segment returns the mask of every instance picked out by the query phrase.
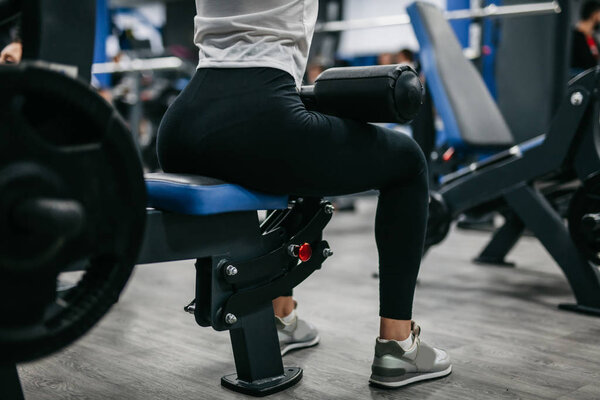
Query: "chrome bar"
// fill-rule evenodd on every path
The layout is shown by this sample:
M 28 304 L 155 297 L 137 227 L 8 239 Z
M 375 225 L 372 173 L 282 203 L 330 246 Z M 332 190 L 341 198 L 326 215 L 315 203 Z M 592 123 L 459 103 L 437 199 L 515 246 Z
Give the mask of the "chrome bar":
M 144 59 L 139 59 L 117 62 L 95 63 L 92 67 L 92 73 L 97 74 L 121 72 L 135 72 L 144 71 L 167 70 L 176 70 L 183 67 L 184 63 L 179 57 L 163 57 L 162 58 Z
M 450 20 L 477 18 L 506 17 L 511 17 L 558 14 L 562 11 L 557 1 L 536 3 L 502 6 L 490 5 L 486 7 L 477 9 L 451 10 L 444 13 L 445 17 Z M 410 24 L 410 17 L 406 14 L 400 14 L 398 15 L 386 16 L 371 18 L 351 20 L 331 21 L 317 24 L 314 32 L 337 32 L 349 30 L 394 26 Z

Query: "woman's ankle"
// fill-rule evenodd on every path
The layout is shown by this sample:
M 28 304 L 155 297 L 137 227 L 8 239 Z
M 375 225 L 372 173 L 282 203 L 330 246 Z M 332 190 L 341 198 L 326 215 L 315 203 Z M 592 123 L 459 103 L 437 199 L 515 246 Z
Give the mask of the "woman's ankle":
M 410 337 L 411 333 L 411 320 L 398 320 L 381 317 L 380 322 L 380 333 L 379 335 L 380 339 L 389 340 L 394 340 L 401 341 L 405 340 Z
M 281 318 L 283 318 L 289 315 L 294 311 L 295 305 L 293 297 L 289 296 L 283 296 L 277 298 L 273 300 L 273 307 L 275 315 Z

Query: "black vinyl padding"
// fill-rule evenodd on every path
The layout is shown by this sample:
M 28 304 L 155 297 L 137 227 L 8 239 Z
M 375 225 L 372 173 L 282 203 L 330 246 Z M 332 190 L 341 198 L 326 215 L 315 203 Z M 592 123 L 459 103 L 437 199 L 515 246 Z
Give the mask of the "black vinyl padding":
M 418 2 L 416 6 L 430 40 L 433 51 L 437 70 L 456 120 L 460 134 L 465 143 L 472 146 L 489 147 L 508 147 L 515 144 L 514 138 L 499 109 L 490 94 L 481 76 L 472 63 L 464 56 L 463 51 L 450 25 L 443 15 L 440 9 L 430 4 Z
M 404 123 L 410 121 L 417 115 L 423 99 L 423 86 L 416 72 L 409 65 L 387 65 L 380 66 L 333 68 L 325 71 L 317 78 L 314 88 L 314 103 L 312 109 L 327 114 L 369 122 L 397 122 Z

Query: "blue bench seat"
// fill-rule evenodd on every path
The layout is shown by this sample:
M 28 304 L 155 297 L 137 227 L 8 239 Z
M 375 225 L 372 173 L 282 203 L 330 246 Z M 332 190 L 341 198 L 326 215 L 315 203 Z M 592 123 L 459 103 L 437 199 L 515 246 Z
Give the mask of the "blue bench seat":
M 228 183 L 212 178 L 194 175 L 162 173 L 145 174 L 146 185 L 148 196 L 148 206 L 157 209 L 181 214 L 196 215 L 210 215 L 230 212 L 277 209 L 284 209 L 288 207 L 288 196 L 269 195 L 250 190 L 235 184 Z

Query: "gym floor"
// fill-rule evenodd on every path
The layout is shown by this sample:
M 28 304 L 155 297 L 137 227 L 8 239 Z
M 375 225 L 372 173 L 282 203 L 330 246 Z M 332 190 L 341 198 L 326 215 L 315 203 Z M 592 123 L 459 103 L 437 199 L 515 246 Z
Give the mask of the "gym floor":
M 374 388 L 367 384 L 377 331 L 378 281 L 371 276 L 376 270 L 376 250 L 373 237 L 375 198 L 360 198 L 356 213 L 337 213 L 324 235 L 337 254 L 295 291 L 300 315 L 315 324 L 321 332 L 321 345 L 288 355 L 283 359 L 286 365 L 304 367 L 304 378 L 296 387 L 270 397 L 274 399 L 476 399 L 520 398 L 525 399 L 600 399 L 600 319 L 557 310 L 557 303 L 573 301 L 568 285 L 557 266 L 534 238 L 524 238 L 508 257 L 519 265 L 516 269 L 477 266 L 470 262 L 490 237 L 486 233 L 453 231 L 444 243 L 431 251 L 424 260 L 415 302 L 414 316 L 422 327 L 424 340 L 448 351 L 453 359 L 454 372 L 448 378 L 393 391 Z M 119 303 L 89 334 L 62 352 L 19 368 L 27 399 L 238 399 L 247 397 L 221 388 L 219 378 L 234 369 L 228 334 L 197 326 L 192 316 L 183 312 L 183 308 L 193 296 L 194 284 L 193 261 L 138 267 Z

